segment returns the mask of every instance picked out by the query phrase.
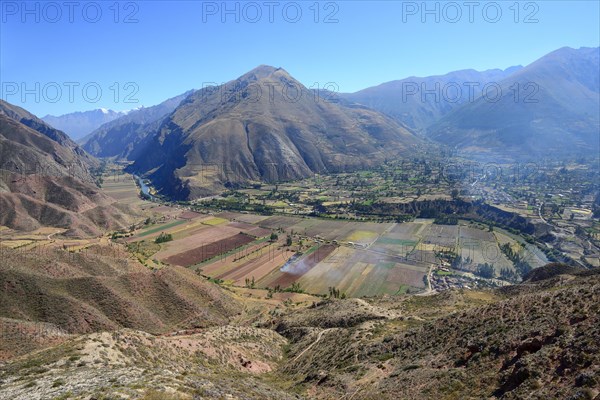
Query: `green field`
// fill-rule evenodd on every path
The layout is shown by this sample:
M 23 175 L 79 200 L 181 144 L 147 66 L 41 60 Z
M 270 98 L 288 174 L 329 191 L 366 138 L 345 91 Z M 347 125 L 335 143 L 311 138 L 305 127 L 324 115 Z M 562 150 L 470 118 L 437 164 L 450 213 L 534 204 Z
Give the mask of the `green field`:
M 163 231 L 167 230 L 176 226 L 189 222 L 190 221 L 182 220 L 178 220 L 173 222 L 165 224 L 150 228 L 141 232 L 137 234 L 138 237 L 142 237 Z

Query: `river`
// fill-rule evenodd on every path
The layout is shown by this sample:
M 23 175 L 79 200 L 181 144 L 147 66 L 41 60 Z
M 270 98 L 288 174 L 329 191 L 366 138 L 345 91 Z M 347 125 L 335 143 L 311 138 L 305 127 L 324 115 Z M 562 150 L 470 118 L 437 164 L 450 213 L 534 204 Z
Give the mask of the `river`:
M 137 181 L 140 186 L 142 193 L 148 197 L 149 199 L 153 201 L 158 200 L 158 198 L 154 196 L 150 193 L 150 187 L 146 185 L 146 184 L 142 178 L 138 176 L 134 175 L 134 177 Z

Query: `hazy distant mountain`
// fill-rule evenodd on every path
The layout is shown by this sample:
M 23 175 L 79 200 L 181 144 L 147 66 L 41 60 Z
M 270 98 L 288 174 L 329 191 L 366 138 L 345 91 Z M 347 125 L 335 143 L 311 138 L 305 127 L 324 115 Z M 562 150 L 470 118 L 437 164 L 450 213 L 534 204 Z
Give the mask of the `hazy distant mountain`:
M 127 112 L 120 112 L 104 109 L 98 109 L 82 112 L 77 112 L 66 114 L 60 116 L 46 115 L 41 119 L 55 128 L 63 131 L 69 135 L 72 139 L 76 141 L 90 133 L 105 123 L 112 121 L 122 116 L 127 114 Z
M 157 105 L 146 108 L 140 108 L 103 125 L 81 140 L 85 150 L 98 157 L 110 157 L 129 158 L 133 151 L 138 148 L 138 144 L 145 138 L 148 133 L 156 130 L 160 121 L 170 113 L 188 96 L 193 93 L 193 89 L 178 96 L 169 99 Z
M 221 86 L 199 90 L 182 102 L 177 109 L 164 120 L 157 131 L 149 140 L 142 154 L 136 158 L 132 171 L 149 175 L 156 186 L 166 194 L 181 198 L 192 198 L 221 190 L 227 185 L 252 181 L 278 181 L 307 177 L 314 173 L 341 171 L 371 166 L 382 162 L 388 157 L 411 154 L 422 140 L 390 118 L 366 107 L 333 104 L 318 98 L 283 69 L 266 66 L 260 66 L 237 79 Z
M 493 93 L 487 97 L 481 97 L 475 101 L 465 104 L 443 118 L 427 130 L 431 138 L 458 148 L 478 152 L 487 152 L 518 157 L 533 157 L 557 155 L 599 154 L 600 135 L 599 66 L 600 48 L 562 48 L 545 56 L 500 82 L 501 94 L 496 101 Z
M 69 235 L 97 235 L 108 229 L 118 229 L 131 223 L 124 207 L 114 204 L 115 200 L 102 194 L 94 183 L 90 170 L 99 166 L 99 162 L 84 151 L 62 132 L 56 130 L 23 109 L 0 100 L 0 225 L 20 230 L 32 230 L 44 226 L 50 226 L 68 229 Z
M 362 104 L 384 113 L 403 123 L 414 130 L 421 131 L 467 101 L 471 101 L 480 96 L 482 88 L 487 84 L 498 82 L 523 67 L 515 66 L 505 70 L 495 69 L 480 72 L 472 69 L 456 71 L 440 76 L 418 77 L 411 77 L 400 80 L 388 82 L 353 93 L 344 93 L 337 95 L 342 99 Z

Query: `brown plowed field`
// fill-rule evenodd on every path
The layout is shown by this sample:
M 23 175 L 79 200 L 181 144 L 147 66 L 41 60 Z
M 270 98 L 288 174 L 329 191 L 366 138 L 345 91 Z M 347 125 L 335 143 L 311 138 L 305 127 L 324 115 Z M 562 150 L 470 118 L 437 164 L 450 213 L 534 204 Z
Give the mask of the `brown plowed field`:
M 204 245 L 198 247 L 191 250 L 168 257 L 165 261 L 170 264 L 178 265 L 186 267 L 197 264 L 246 244 L 251 243 L 254 239 L 244 234 L 239 234 Z

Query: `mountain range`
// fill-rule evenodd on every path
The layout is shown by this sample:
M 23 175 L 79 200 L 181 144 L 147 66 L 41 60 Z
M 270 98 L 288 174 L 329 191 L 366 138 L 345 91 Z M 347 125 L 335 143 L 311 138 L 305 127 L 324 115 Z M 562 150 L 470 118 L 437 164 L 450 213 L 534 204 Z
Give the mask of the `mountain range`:
M 527 263 L 511 246 L 518 232 L 470 220 L 468 229 L 481 224 L 481 236 L 435 221 L 420 224 L 421 239 L 411 241 L 406 224 L 345 221 L 337 229 L 329 219 L 297 219 L 305 232 L 284 245 L 281 214 L 268 226 L 261 215 L 191 211 L 189 207 L 143 202 L 144 213 L 133 210 L 104 194 L 95 181 L 105 165 L 96 156 L 130 161 L 129 171 L 150 179 L 157 190 L 173 199 L 192 199 L 250 183 L 286 181 L 323 173 L 357 170 L 416 155 L 443 144 L 470 154 L 491 154 L 515 157 L 598 155 L 599 94 L 598 49 L 563 48 L 527 66 L 481 72 L 461 71 L 441 77 L 407 79 L 339 97 L 337 102 L 305 87 L 284 69 L 263 65 L 223 85 L 187 92 L 152 107 L 134 111 L 102 125 L 86 137 L 83 145 L 25 110 L 0 100 L 0 232 L 16 233 L 15 247 L 0 245 L 0 397 L 10 399 L 279 399 L 585 399 L 600 400 L 600 270 L 551 263 L 524 273 L 522 283 L 477 289 L 466 285 L 438 292 L 432 289 L 430 277 L 449 270 L 408 264 L 408 252 L 401 264 L 423 271 L 417 277 L 431 289 L 416 296 L 400 289 L 382 296 L 347 298 L 329 286 L 330 295 L 312 294 L 298 283 L 286 289 L 255 286 L 254 275 L 243 288 L 223 275 L 208 279 L 206 261 L 229 263 L 267 253 L 271 270 L 279 274 L 288 265 L 272 257 L 276 249 L 289 257 L 304 256 L 324 261 L 317 252 L 326 246 L 336 247 L 335 257 L 362 264 L 364 270 L 397 268 L 377 246 L 358 246 L 353 237 L 365 237 L 382 246 L 410 245 L 443 257 L 451 251 L 437 252 L 433 235 L 448 235 L 450 248 L 463 242 L 482 242 L 483 232 L 517 256 L 512 264 Z M 149 260 L 164 250 L 213 253 L 202 241 L 212 235 L 246 235 L 242 217 L 256 220 L 261 233 L 242 246 L 204 259 L 192 269 Z M 427 85 L 476 82 L 501 89 L 493 102 L 485 91 L 451 102 L 419 97 L 397 104 L 414 81 Z M 61 228 L 63 239 L 54 239 L 46 233 L 28 249 L 28 233 L 42 227 Z M 317 235 L 312 222 L 321 222 L 347 240 L 347 246 Z M 332 263 L 327 269 L 352 281 L 353 275 Z M 137 223 L 143 227 L 132 237 L 120 231 Z M 235 267 L 240 280 L 252 272 L 241 264 Z M 173 239 L 171 228 L 176 240 L 165 248 L 159 238 Z M 356 251 L 369 253 L 371 261 L 355 257 Z M 222 236 L 217 247 L 233 237 Z M 555 254 L 554 241 L 546 255 Z M 132 184 L 128 191 L 137 200 Z
M 456 71 L 440 76 L 420 77 L 411 77 L 400 80 L 388 82 L 352 93 L 341 93 L 337 95 L 342 99 L 362 104 L 382 112 L 396 119 L 415 131 L 422 132 L 428 127 L 466 102 L 471 101 L 481 96 L 481 92 L 485 86 L 502 80 L 523 67 L 515 66 L 504 70 L 498 69 L 483 71 L 477 71 L 472 69 Z
M 408 155 L 435 142 L 463 152 L 465 156 L 525 160 L 541 157 L 597 156 L 600 151 L 599 132 L 599 48 L 561 48 L 524 67 L 519 66 L 484 71 L 462 70 L 439 76 L 420 78 L 413 77 L 385 83 L 353 93 L 327 94 L 309 90 L 280 67 L 261 66 L 226 84 L 184 93 L 155 106 L 134 111 L 101 126 L 82 140 L 84 149 L 97 157 L 111 157 L 133 161 L 131 171 L 149 178 L 161 193 L 178 198 L 192 198 L 217 193 L 224 188 L 253 182 L 291 180 L 306 177 L 314 173 L 347 171 L 372 166 L 395 157 Z
M 600 152 L 600 77 L 600 48 L 584 48 L 578 49 L 562 48 L 545 56 L 511 75 L 498 83 L 499 90 L 464 104 L 451 113 L 446 115 L 427 128 L 427 135 L 432 139 L 457 148 L 475 152 L 493 153 L 518 158 L 532 158 L 548 156 L 567 156 L 586 155 L 597 156 Z
M 113 157 L 129 159 L 134 151 L 140 149 L 139 143 L 146 137 L 147 132 L 157 128 L 157 124 L 177 107 L 193 90 L 187 92 L 167 100 L 157 105 L 150 107 L 138 109 L 130 112 L 126 115 L 113 121 L 105 123 L 80 140 L 84 149 L 96 157 Z
M 128 111 L 115 111 L 103 108 L 87 111 L 70 113 L 58 116 L 46 115 L 40 119 L 57 129 L 67 133 L 73 140 L 77 141 L 89 134 L 102 125 L 119 118 L 128 114 Z

